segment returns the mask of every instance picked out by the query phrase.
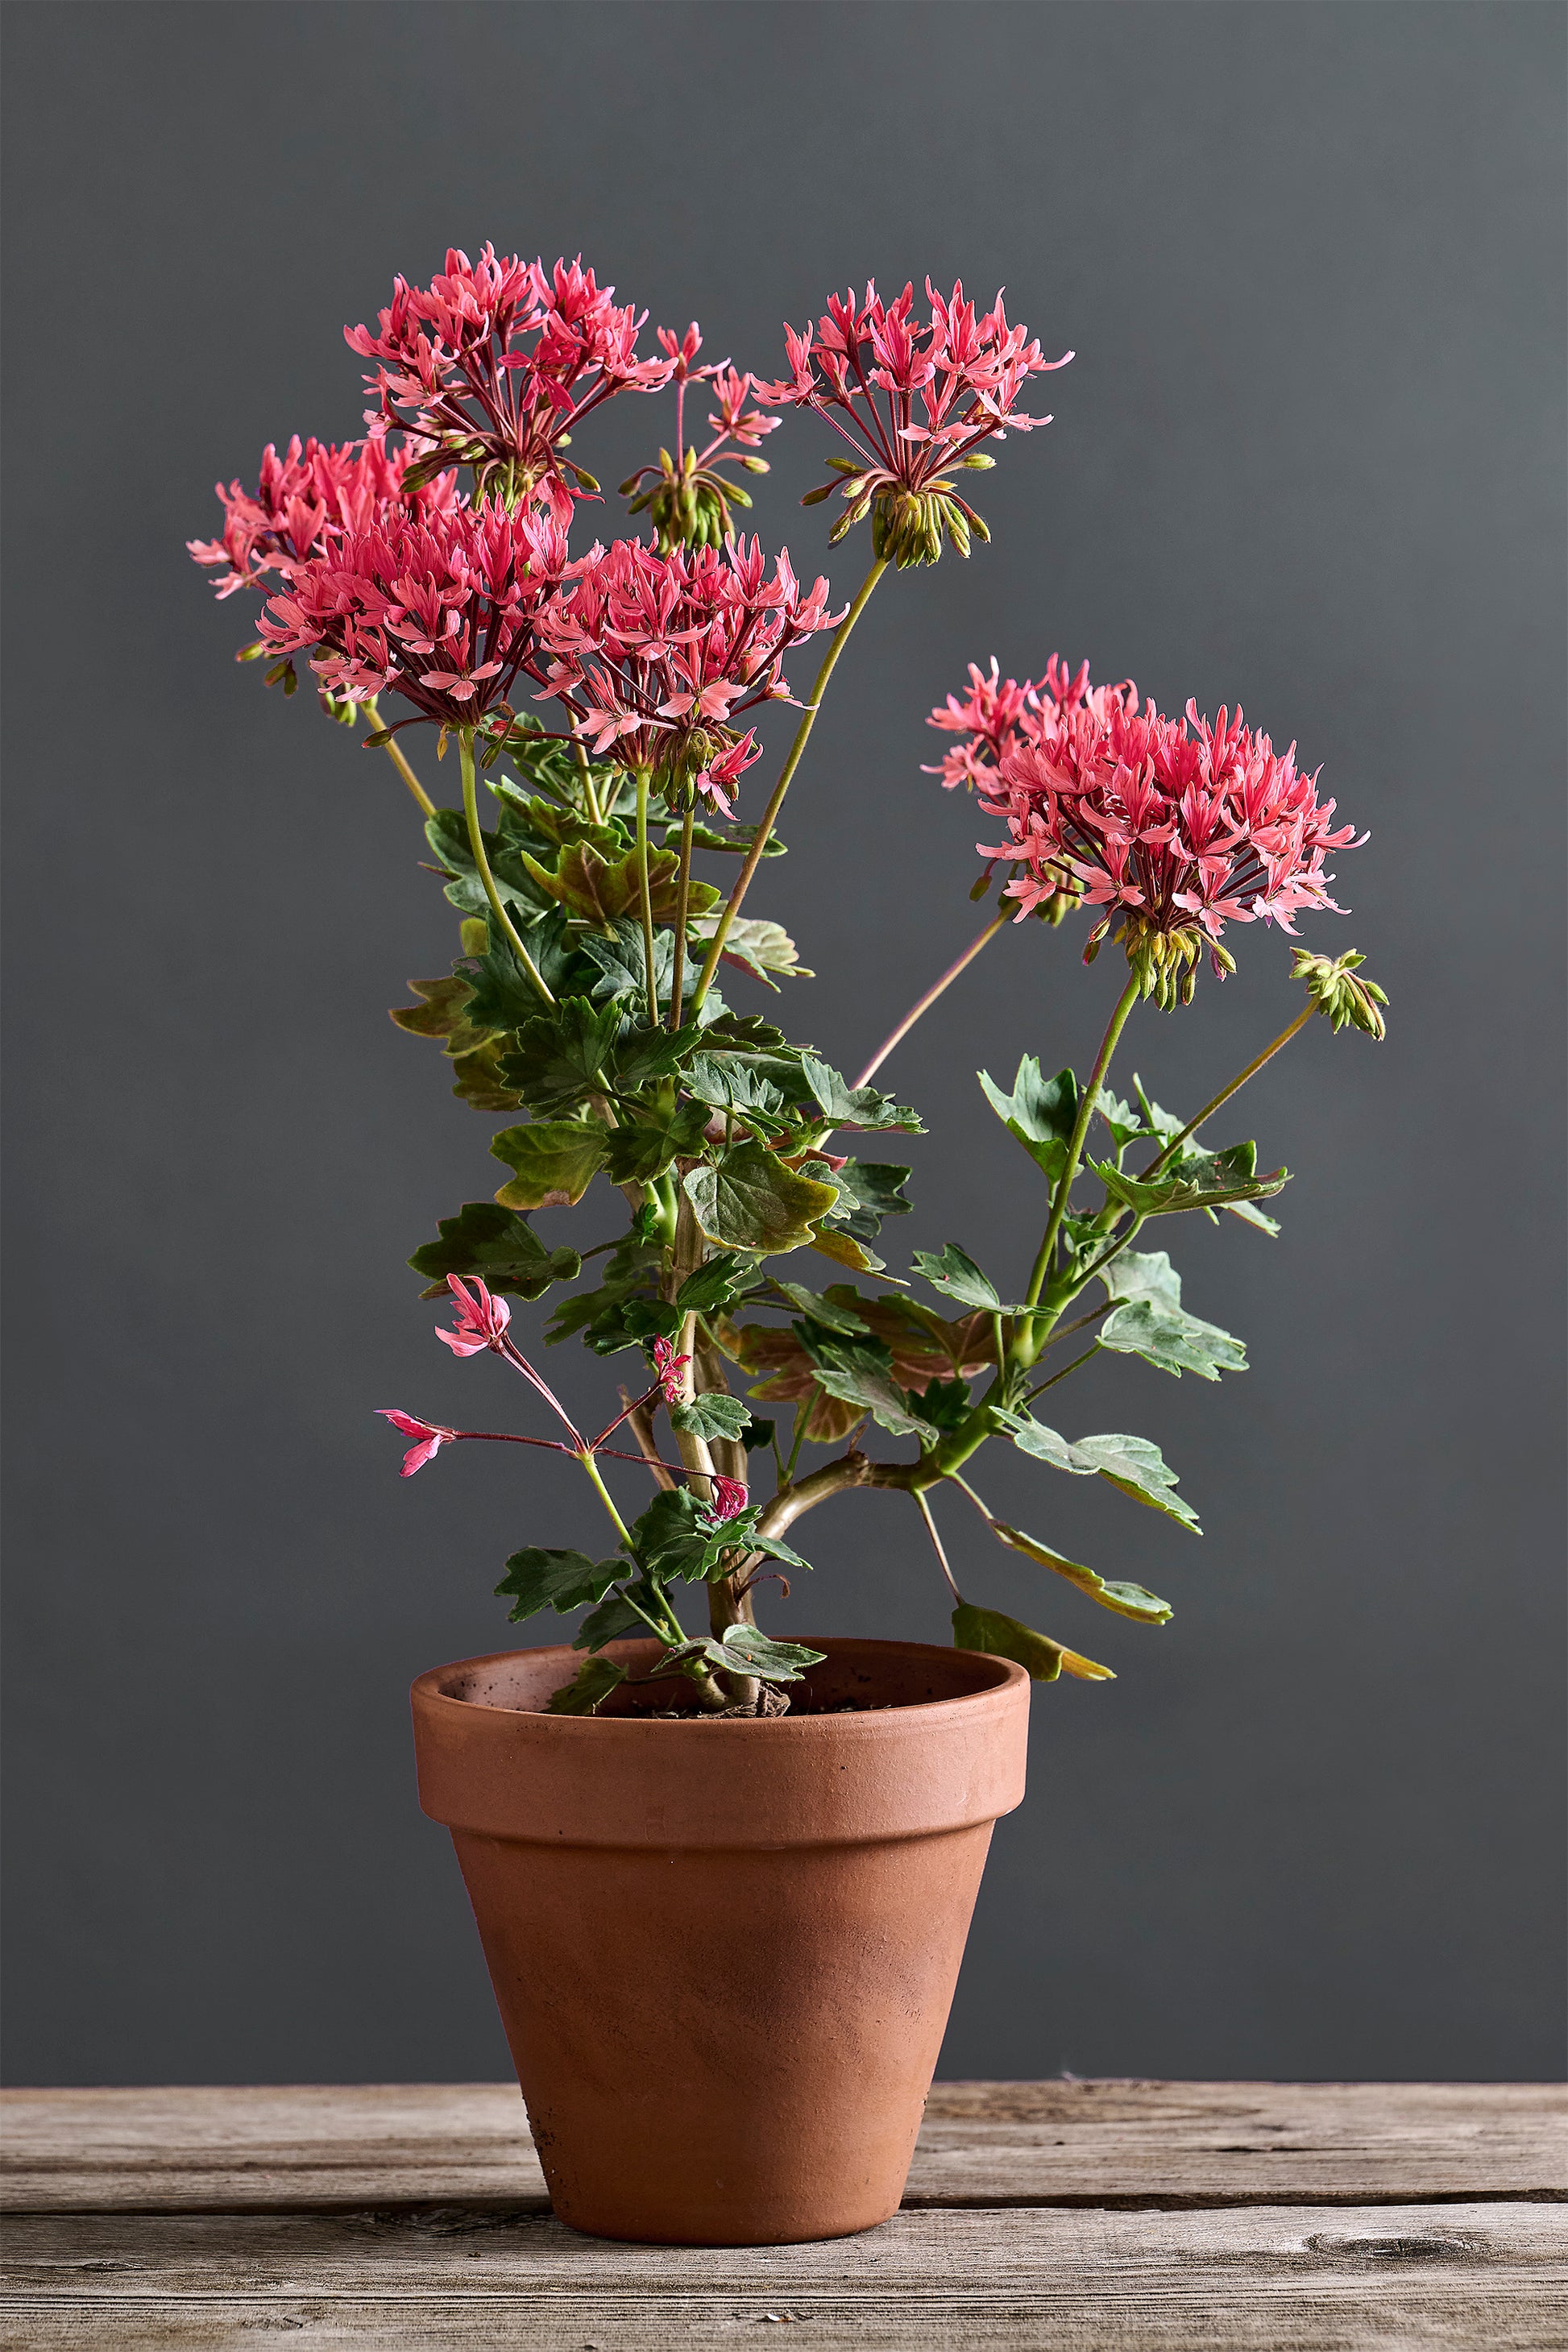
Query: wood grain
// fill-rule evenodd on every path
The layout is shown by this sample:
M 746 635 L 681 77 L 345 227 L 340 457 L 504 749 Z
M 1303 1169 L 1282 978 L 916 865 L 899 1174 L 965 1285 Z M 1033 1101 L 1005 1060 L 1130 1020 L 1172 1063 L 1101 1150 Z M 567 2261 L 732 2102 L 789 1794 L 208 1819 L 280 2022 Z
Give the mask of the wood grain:
M 27 2215 L 7 2224 L 11 2277 L 0 2334 L 5 2347 L 114 2347 L 120 2352 L 196 2352 L 286 2340 L 304 2347 L 530 2347 L 530 2352 L 665 2352 L 757 2342 L 759 2328 L 796 2325 L 815 2352 L 913 2352 L 921 2347 L 1063 2347 L 1063 2352 L 1174 2352 L 1174 2347 L 1247 2347 L 1247 2352 L 1405 2352 L 1415 2346 L 1550 2352 L 1568 2345 L 1568 2213 L 1544 2203 L 1461 2202 L 1339 2209 L 1268 2207 L 1140 2213 L 1078 2209 L 903 2212 L 879 2231 L 829 2244 L 746 2252 L 621 2247 L 575 2238 L 547 2217 L 412 2210 L 334 2214 Z
M 1568 2093 L 1553 2085 L 1286 2084 L 1066 2082 L 935 2084 L 909 2183 L 907 2208 L 1053 2204 L 1169 2206 L 1470 2199 L 1548 2200 L 1568 2196 Z M 515 2084 L 10 2091 L 0 2095 L 0 2202 L 11 2210 L 207 2210 L 437 2203 L 544 2212 L 549 2206 Z

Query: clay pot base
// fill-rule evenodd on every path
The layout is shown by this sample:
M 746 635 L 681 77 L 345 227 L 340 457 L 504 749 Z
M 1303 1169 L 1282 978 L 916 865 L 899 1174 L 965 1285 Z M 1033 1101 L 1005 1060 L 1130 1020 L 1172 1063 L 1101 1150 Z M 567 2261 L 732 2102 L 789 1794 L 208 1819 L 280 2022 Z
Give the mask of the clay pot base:
M 450 1828 L 557 2217 L 582 2234 L 630 2242 L 715 2246 L 799 2242 L 855 2234 L 897 2210 L 947 2018 L 994 1820 L 1021 1801 L 1029 1687 L 1022 1668 L 986 1655 L 904 1643 L 826 1639 L 792 1711 L 773 1718 L 653 1717 L 658 1686 L 625 1693 L 596 1719 L 542 1712 L 581 1656 L 563 1647 L 468 1660 L 419 1677 L 413 1695 L 422 1807 Z M 646 1672 L 658 1654 L 652 1641 L 613 1645 L 630 1673 Z

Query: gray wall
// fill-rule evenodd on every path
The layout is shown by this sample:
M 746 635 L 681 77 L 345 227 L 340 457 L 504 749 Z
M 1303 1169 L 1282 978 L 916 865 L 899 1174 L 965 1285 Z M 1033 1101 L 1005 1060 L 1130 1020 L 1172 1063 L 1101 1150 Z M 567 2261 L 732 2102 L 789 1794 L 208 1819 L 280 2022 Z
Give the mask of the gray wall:
M 445 1839 L 413 1801 L 405 1686 L 418 1669 L 506 1642 L 496 1564 L 518 1541 L 597 1539 L 584 1496 L 563 1475 L 459 1456 L 403 1486 L 374 1406 L 397 1402 L 457 1418 L 516 1411 L 498 1370 L 444 1358 L 401 1261 L 439 1214 L 496 1180 L 485 1123 L 449 1100 L 433 1055 L 386 1021 L 405 974 L 441 971 L 453 950 L 400 787 L 377 758 L 230 652 L 247 617 L 213 604 L 181 541 L 215 526 L 215 475 L 253 475 L 266 439 L 356 429 L 359 367 L 340 322 L 372 315 L 398 269 L 427 277 L 448 241 L 578 248 L 658 320 L 702 318 L 713 354 L 782 365 L 781 316 L 799 322 L 837 282 L 1005 282 L 1013 313 L 1080 355 L 1050 383 L 1050 433 L 1010 443 L 984 485 L 995 545 L 884 587 L 795 794 L 764 901 L 822 973 L 789 1011 L 850 1066 L 973 929 L 971 810 L 918 771 L 935 695 L 992 652 L 1037 668 L 1053 647 L 1131 673 L 1167 707 L 1237 698 L 1281 740 L 1296 737 L 1371 844 L 1339 862 L 1350 920 L 1311 927 L 1314 943 L 1370 955 L 1394 1006 L 1384 1048 L 1318 1024 L 1254 1087 L 1242 1130 L 1298 1171 L 1275 1245 L 1229 1223 L 1176 1243 L 1195 1310 L 1246 1336 L 1255 1369 L 1216 1390 L 1132 1362 L 1098 1362 L 1059 1407 L 1069 1432 L 1130 1426 L 1157 1438 L 1204 1512 L 1201 1544 L 1109 1491 L 1001 1463 L 986 1473 L 996 1507 L 1178 1603 L 1157 1636 L 1040 1582 L 948 1512 L 963 1577 L 979 1594 L 1078 1639 L 1118 1669 L 1106 1687 L 1039 1691 L 1027 1808 L 1001 1828 L 943 2062 L 946 2074 L 1509 2077 L 1560 2067 L 1561 93 L 1564 20 L 1556 7 L 1385 5 L 52 5 L 10 11 L 11 1540 L 9 2027 L 13 2079 L 60 2082 L 496 2076 L 506 2069 L 470 1922 Z M 1021 1270 L 1040 1221 L 1029 1170 L 984 1109 L 971 1074 L 1025 1051 L 1083 1066 L 1115 984 L 1112 957 L 1085 973 L 1068 937 L 1007 935 L 928 1023 L 893 1074 L 927 1112 L 900 1242 L 952 1238 Z M 852 1498 L 809 1524 L 815 1581 L 779 1628 L 946 1635 L 942 1597 L 912 1515 L 895 1497 Z M 1240 976 L 1184 1014 L 1135 1024 L 1127 1064 L 1178 1106 L 1203 1099 L 1296 1003 L 1278 935 L 1242 932 Z M 777 435 L 763 528 L 821 561 L 825 529 L 794 505 L 828 445 L 812 420 Z M 580 453 L 612 480 L 668 427 L 662 408 L 626 401 Z M 605 1368 L 554 1359 L 573 1397 L 605 1393 Z

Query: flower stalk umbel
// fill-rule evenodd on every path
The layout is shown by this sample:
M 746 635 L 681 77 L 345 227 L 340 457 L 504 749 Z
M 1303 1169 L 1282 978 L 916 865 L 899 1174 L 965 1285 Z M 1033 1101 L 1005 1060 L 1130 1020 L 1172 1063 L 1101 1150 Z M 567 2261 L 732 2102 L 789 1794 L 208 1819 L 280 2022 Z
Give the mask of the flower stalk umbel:
M 963 298 L 832 298 L 815 330 L 785 332 L 790 374 L 777 383 L 700 359 L 700 330 L 658 330 L 658 356 L 637 356 L 642 318 L 577 262 L 529 262 L 486 248 L 477 266 L 455 250 L 427 288 L 399 280 L 376 328 L 346 331 L 375 369 L 365 440 L 268 448 L 256 490 L 222 487 L 223 535 L 191 546 L 225 596 L 256 593 L 268 680 L 293 691 L 303 656 L 330 718 L 365 720 L 417 802 L 461 950 L 393 1019 L 441 1046 L 457 1097 L 489 1118 L 505 1181 L 443 1219 L 409 1263 L 458 1318 L 437 1334 L 458 1358 L 493 1356 L 521 1379 L 547 1432 L 456 1428 L 397 1409 L 407 1477 L 464 1442 L 511 1444 L 574 1463 L 616 1530 L 606 1558 L 526 1544 L 499 1585 L 515 1620 L 577 1614 L 582 1668 L 552 1704 L 587 1714 L 650 1682 L 666 1712 L 773 1713 L 789 1705 L 817 1654 L 754 1622 L 763 1580 L 771 1610 L 808 1565 L 785 1537 L 819 1503 L 858 1487 L 910 1497 L 952 1601 L 955 1641 L 1020 1660 L 1038 1678 L 1108 1679 L 1108 1665 L 963 1594 L 970 1572 L 935 1508 L 952 1488 L 991 1538 L 1123 1621 L 1163 1624 L 1170 1605 L 999 1518 L 968 1475 L 984 1444 L 1008 1444 L 1057 1475 L 1099 1477 L 1189 1532 L 1199 1523 L 1156 1445 L 1128 1434 L 1061 1435 L 1033 1407 L 1100 1354 L 1215 1381 L 1247 1369 L 1243 1344 L 1187 1309 L 1167 1251 L 1133 1245 L 1154 1221 L 1195 1213 L 1278 1232 L 1263 1204 L 1289 1181 L 1244 1141 L 1211 1148 L 1201 1131 L 1318 1013 L 1381 1039 L 1385 999 L 1357 955 L 1294 950 L 1304 1008 L 1192 1118 L 1112 1091 L 1112 1066 L 1134 1021 L 1194 1003 L 1201 971 L 1235 972 L 1231 928 L 1335 912 L 1327 859 L 1357 841 L 1294 758 L 1230 713 L 1167 719 L 1129 682 L 1098 687 L 1053 656 L 1037 679 L 1004 678 L 994 660 L 930 716 L 952 741 L 937 772 L 975 794 L 985 827 L 973 898 L 997 898 L 979 935 L 924 991 L 853 1082 L 760 1012 L 720 992 L 808 977 L 781 924 L 743 911 L 851 633 L 880 580 L 990 536 L 959 481 L 994 464 L 993 445 L 1040 423 L 1017 407 L 1030 377 L 1058 367 L 1024 329 Z M 1039 1235 L 1012 1280 L 951 1243 L 884 1281 L 883 1227 L 908 1209 L 906 1168 L 877 1157 L 879 1135 L 921 1132 L 918 1115 L 869 1083 L 925 1013 L 1001 932 L 1026 925 L 1036 951 L 1082 924 L 1084 961 L 1117 943 L 1127 965 L 1085 1078 L 1026 1055 L 1008 1088 L 982 1073 L 984 1096 L 1029 1160 Z M 734 528 L 786 405 L 823 417 L 847 450 L 803 504 L 842 494 L 831 541 L 868 520 L 870 567 L 847 604 Z M 672 391 L 672 443 L 622 486 L 646 529 L 574 550 L 571 534 L 599 485 L 569 449 L 583 421 L 619 394 Z M 512 1307 L 557 1294 L 543 1340 L 647 1360 L 596 1435 L 586 1436 L 511 1334 Z M 787 667 L 810 638 L 827 638 L 771 787 L 744 810 L 772 703 L 795 702 Z M 402 747 L 419 724 L 458 747 L 459 805 L 436 806 Z M 593 1198 L 625 1220 L 587 1249 L 531 1221 Z M 688 438 L 688 388 L 709 399 L 708 438 Z M 705 1590 L 707 1626 L 689 1631 L 679 1596 Z

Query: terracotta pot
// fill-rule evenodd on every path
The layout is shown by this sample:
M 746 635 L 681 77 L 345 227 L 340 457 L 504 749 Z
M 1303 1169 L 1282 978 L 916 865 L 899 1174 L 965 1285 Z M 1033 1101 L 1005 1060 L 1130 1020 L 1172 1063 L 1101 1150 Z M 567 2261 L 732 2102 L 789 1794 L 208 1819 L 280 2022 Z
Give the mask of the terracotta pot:
M 846 2235 L 876 2225 L 898 2208 L 946 2021 L 994 1822 L 1023 1798 L 1029 1683 L 1021 1667 L 984 1654 L 902 1643 L 825 1638 L 799 1711 L 775 1719 L 652 1721 L 636 1711 L 669 1700 L 621 1691 L 597 1719 L 545 1716 L 544 1702 L 582 1661 L 565 1646 L 500 1654 L 434 1669 L 413 1685 L 421 1807 L 451 1830 L 548 2186 L 560 2220 L 593 2236 L 674 2244 L 773 2244 Z M 635 1671 L 653 1658 L 653 1642 L 616 1643 L 612 1653 Z

